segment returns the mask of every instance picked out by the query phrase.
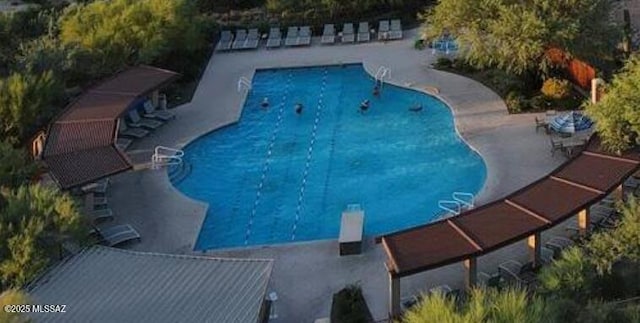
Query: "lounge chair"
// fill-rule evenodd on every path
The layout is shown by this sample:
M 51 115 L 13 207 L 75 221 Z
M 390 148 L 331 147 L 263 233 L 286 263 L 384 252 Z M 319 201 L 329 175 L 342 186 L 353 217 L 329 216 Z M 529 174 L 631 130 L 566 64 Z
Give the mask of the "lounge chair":
M 128 112 L 129 120 L 132 122 L 128 125 L 135 128 L 145 128 L 153 130 L 163 125 L 162 121 L 146 118 L 141 118 L 137 110 L 133 109 Z
M 567 249 L 568 247 L 573 246 L 575 242 L 573 240 L 563 237 L 559 236 L 555 236 L 545 243 L 545 247 L 553 251 L 555 259 L 556 258 L 558 258 L 563 250 Z
M 118 130 L 119 134 L 126 137 L 139 138 L 137 139 L 142 138 L 148 135 L 149 131 L 143 129 L 137 128 L 128 128 L 127 123 L 121 120 L 118 124 L 119 129 Z
M 247 31 L 243 29 L 236 31 L 236 36 L 233 42 L 232 49 L 236 50 L 239 49 L 244 49 L 247 39 Z
M 357 41 L 360 42 L 369 42 L 370 40 L 370 33 L 369 26 L 368 22 L 360 22 L 359 24 L 357 37 Z
M 128 148 L 133 142 L 133 140 L 131 139 L 118 137 L 116 140 L 116 147 L 123 151 L 126 151 Z
M 341 41 L 343 43 L 352 43 L 355 41 L 354 28 L 353 24 L 351 23 L 345 23 L 343 26 Z
M 564 149 L 563 148 L 562 141 L 558 139 L 554 139 L 554 137 L 552 136 L 550 136 L 551 151 L 551 155 L 554 156 L 556 151 Z
M 95 231 L 100 235 L 102 243 L 106 244 L 108 246 L 112 247 L 125 242 L 135 240 L 140 240 L 141 238 L 139 234 L 131 225 L 127 224 L 123 224 L 121 225 L 117 225 L 105 228 L 96 228 Z
M 401 21 L 398 19 L 394 19 L 396 20 L 391 20 L 390 24 L 389 39 L 392 40 L 402 39 L 403 38 L 403 34 L 401 25 Z
M 298 31 L 299 33 L 299 30 L 297 26 L 292 26 L 288 28 L 286 37 L 284 45 L 287 46 L 294 46 L 298 45 L 299 36 Z
M 540 128 L 543 128 L 547 134 L 548 132 L 549 134 L 549 124 L 546 119 L 546 118 L 539 119 L 538 117 L 535 117 L 535 119 L 536 129 L 535 127 L 536 133 L 537 133 Z
M 257 29 L 253 28 L 255 29 L 250 29 L 247 38 L 246 43 L 244 48 L 247 49 L 255 49 L 258 47 L 259 43 L 260 35 Z
M 509 260 L 499 265 L 499 272 L 501 277 L 507 282 L 512 282 L 522 287 L 528 287 L 537 282 L 537 277 L 533 272 L 533 268 L 531 263 L 523 264 L 517 261 L 513 260 Z
M 268 48 L 273 48 L 280 47 L 282 43 L 282 37 L 281 32 L 279 27 L 272 27 L 270 30 L 269 35 L 266 46 Z
M 324 27 L 323 34 L 321 40 L 321 44 L 334 44 L 335 42 L 335 26 L 332 24 L 325 24 Z
M 165 110 L 158 110 L 154 107 L 153 103 L 149 100 L 147 100 L 143 105 L 143 117 L 148 118 L 156 119 L 164 121 L 167 121 L 175 118 L 175 114 L 169 111 Z
M 216 51 L 223 51 L 230 50 L 232 46 L 233 42 L 233 36 L 230 30 L 225 30 L 221 32 L 221 36 L 216 47 Z
M 381 20 L 380 22 L 379 20 L 378 35 L 378 40 L 387 40 L 389 39 L 389 35 L 390 29 L 389 20 Z
M 81 189 L 84 193 L 95 193 L 106 194 L 110 182 L 109 178 L 105 178 L 98 181 L 82 186 Z
M 301 26 L 299 30 L 299 34 L 298 41 L 297 45 L 302 46 L 307 46 L 311 44 L 311 38 L 312 34 L 311 30 L 309 26 Z
M 490 287 L 499 288 L 503 281 L 503 279 L 500 275 L 499 273 L 487 274 L 489 273 L 483 272 L 479 272 L 478 275 L 478 285 L 481 287 Z
M 113 217 L 114 218 L 112 209 L 108 208 L 102 208 L 104 209 L 99 209 L 88 212 L 88 215 L 94 223 L 97 222 L 105 220 L 113 220 Z
M 542 247 L 541 248 L 541 254 L 540 254 L 542 265 L 547 265 L 551 263 L 555 258 L 555 254 L 554 250 L 545 246 L 544 246 Z

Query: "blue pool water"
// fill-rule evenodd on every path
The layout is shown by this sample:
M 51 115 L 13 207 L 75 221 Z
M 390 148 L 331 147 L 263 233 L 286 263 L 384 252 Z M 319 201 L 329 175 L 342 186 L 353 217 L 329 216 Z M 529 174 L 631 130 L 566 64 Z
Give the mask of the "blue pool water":
M 341 213 L 349 203 L 361 204 L 365 211 L 365 236 L 378 235 L 430 222 L 440 213 L 437 204 L 439 199 L 450 199 L 453 191 L 477 192 L 485 182 L 486 170 L 482 159 L 461 140 L 455 131 L 451 112 L 444 103 L 433 97 L 414 91 L 384 84 L 380 98 L 372 96 L 374 80 L 358 65 L 262 70 L 257 70 L 239 122 L 201 137 L 185 148 L 185 160 L 192 165 L 191 173 L 174 185 L 188 196 L 210 204 L 196 244 L 196 250 L 338 238 Z M 372 101 L 366 114 L 359 113 L 360 102 L 365 99 Z M 293 111 L 297 102 L 303 103 L 303 113 L 299 116 Z M 259 107 L 263 97 L 269 97 L 270 107 L 266 109 Z M 424 107 L 421 112 L 410 112 L 408 108 L 419 103 Z

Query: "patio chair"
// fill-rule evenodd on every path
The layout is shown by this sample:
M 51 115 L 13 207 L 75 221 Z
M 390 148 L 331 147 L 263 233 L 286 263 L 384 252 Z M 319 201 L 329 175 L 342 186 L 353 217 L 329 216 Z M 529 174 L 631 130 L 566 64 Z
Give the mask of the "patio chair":
M 282 37 L 281 32 L 279 27 L 271 27 L 270 30 L 269 35 L 266 46 L 268 48 L 273 48 L 280 47 L 282 43 Z
M 232 46 L 233 42 L 233 36 L 230 30 L 225 30 L 221 32 L 221 36 L 216 47 L 216 51 L 223 51 L 230 50 Z
M 136 128 L 144 128 L 154 130 L 160 127 L 163 123 L 162 121 L 146 118 L 141 118 L 137 110 L 133 109 L 128 112 L 129 119 L 131 122 L 129 126 Z
M 95 232 L 96 232 L 100 235 L 101 241 L 104 244 L 111 247 L 118 245 L 122 243 L 134 240 L 140 241 L 141 239 L 139 234 L 131 225 L 127 224 L 123 224 L 104 228 L 95 228 Z
M 479 272 L 478 275 L 478 286 L 485 288 L 489 287 L 496 288 L 500 288 L 503 282 L 503 279 L 498 272 L 491 274 L 489 274 L 485 272 Z
M 335 26 L 332 24 L 325 24 L 324 27 L 323 34 L 321 40 L 321 44 L 334 44 L 335 42 Z
M 308 26 L 301 26 L 299 30 L 299 34 L 298 41 L 297 45 L 302 46 L 307 46 L 311 44 L 311 39 L 312 35 L 311 28 Z
M 243 47 L 246 49 L 254 49 L 258 48 L 259 43 L 260 35 L 257 28 L 254 28 L 249 30 L 245 46 Z
M 545 118 L 541 119 L 540 119 L 537 117 L 535 117 L 535 119 L 536 129 L 535 127 L 536 133 L 537 133 L 540 128 L 543 128 L 548 135 L 549 131 L 549 124 Z
M 143 107 L 143 117 L 153 119 L 157 119 L 163 121 L 168 121 L 175 118 L 175 114 L 169 111 L 165 110 L 160 110 L 156 109 L 156 108 L 150 100 L 148 100 L 144 102 Z
M 537 280 L 535 273 L 533 273 L 533 268 L 531 263 L 523 264 L 517 261 L 513 260 L 509 260 L 499 265 L 499 272 L 501 277 L 507 282 L 511 282 L 521 287 L 528 287 L 535 284 Z
M 127 137 L 138 138 L 136 139 L 142 138 L 148 135 L 150 132 L 146 130 L 138 128 L 129 128 L 126 122 L 125 122 L 121 120 L 118 123 L 118 131 L 120 135 Z
M 284 45 L 287 46 L 295 46 L 298 44 L 299 36 L 298 31 L 299 33 L 299 28 L 296 26 L 292 26 L 288 28 L 286 37 Z
M 402 39 L 403 37 L 403 33 L 401 25 L 401 21 L 398 19 L 394 19 L 396 20 L 391 20 L 390 24 L 389 39 L 393 40 Z
M 378 40 L 387 40 L 389 39 L 389 35 L 390 29 L 389 20 L 381 20 L 380 22 L 379 20 L 378 35 Z
M 554 260 L 555 258 L 555 254 L 554 250 L 544 246 L 541 247 L 540 255 L 542 264 L 545 265 L 551 264 Z
M 123 151 L 126 151 L 130 146 L 133 142 L 133 140 L 131 139 L 118 137 L 116 140 L 116 144 L 115 142 L 116 147 Z
M 245 47 L 245 46 L 247 39 L 247 31 L 243 29 L 239 29 L 241 30 L 236 30 L 236 36 L 233 42 L 232 49 L 237 50 L 246 48 Z
M 368 22 L 360 22 L 359 24 L 357 37 L 357 41 L 360 42 L 369 42 L 370 40 L 370 33 L 369 26 Z
M 343 43 L 353 43 L 355 40 L 354 27 L 352 23 L 345 23 L 343 26 L 341 41 Z

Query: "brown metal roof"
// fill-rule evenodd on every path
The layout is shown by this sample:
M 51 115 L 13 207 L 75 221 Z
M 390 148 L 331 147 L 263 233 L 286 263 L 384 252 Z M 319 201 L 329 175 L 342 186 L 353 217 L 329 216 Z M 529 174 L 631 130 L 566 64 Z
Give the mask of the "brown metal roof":
M 53 176 L 62 188 L 68 188 L 86 183 L 131 168 L 130 160 L 114 145 L 117 137 L 118 118 L 129 109 L 132 103 L 138 98 L 149 94 L 154 90 L 162 87 L 177 78 L 178 74 L 173 72 L 148 66 L 137 66 L 126 70 L 91 88 L 70 104 L 51 126 L 48 133 L 43 158 Z
M 511 194 L 503 199 L 488 204 L 482 207 L 470 210 L 456 217 L 387 235 L 381 239 L 388 257 L 388 268 L 392 274 L 401 277 L 453 263 L 472 257 L 481 255 L 520 240 L 531 234 L 544 230 L 561 222 L 604 197 L 640 167 L 640 151 L 636 150 L 617 156 L 610 155 L 600 149 L 598 139 L 594 138 L 589 143 L 586 150 L 577 157 L 568 161 L 549 175 Z

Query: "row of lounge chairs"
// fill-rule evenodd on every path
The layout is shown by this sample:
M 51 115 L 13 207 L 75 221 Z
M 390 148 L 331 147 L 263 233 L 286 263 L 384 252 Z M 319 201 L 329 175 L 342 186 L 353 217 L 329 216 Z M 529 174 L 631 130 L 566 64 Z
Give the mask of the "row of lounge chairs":
M 260 36 L 258 29 L 255 28 L 248 31 L 244 29 L 236 30 L 235 37 L 230 31 L 226 30 L 221 32 L 221 37 L 215 49 L 219 51 L 231 50 L 254 49 L 258 47 Z
M 122 120 L 119 124 L 119 135 L 116 141 L 116 146 L 124 151 L 132 144 L 134 139 L 139 139 L 145 137 L 150 134 L 150 131 L 158 128 L 171 119 L 175 118 L 175 114 L 166 110 L 158 110 L 150 100 L 146 100 L 140 108 L 141 112 L 136 108 L 131 109 L 127 114 L 127 120 Z
M 111 208 L 109 208 L 107 201 L 107 191 L 111 181 L 107 178 L 84 186 L 80 189 L 85 195 L 85 214 L 90 218 L 93 228 L 88 233 L 97 237 L 102 244 L 112 247 L 134 240 L 139 241 L 141 238 L 140 234 L 129 224 L 123 224 L 108 226 L 103 225 L 105 221 L 114 219 L 114 214 Z
M 371 41 L 371 31 L 368 22 L 360 22 L 356 33 L 353 23 L 344 23 L 341 33 L 336 33 L 336 28 L 334 24 L 324 24 L 323 33 L 321 39 L 321 44 L 335 44 L 339 36 L 342 43 L 366 42 Z M 312 32 L 310 26 L 290 26 L 284 38 L 279 27 L 272 27 L 269 32 L 266 44 L 266 48 L 277 48 L 283 45 L 288 47 L 303 46 L 307 46 L 311 45 Z M 236 30 L 235 37 L 230 30 L 222 31 L 220 39 L 216 47 L 216 51 L 222 51 L 248 49 L 254 49 L 258 47 L 260 38 L 258 29 L 251 29 L 247 32 L 245 29 Z M 403 38 L 402 26 L 400 20 L 383 20 L 379 22 L 378 33 L 377 40 L 394 40 Z

